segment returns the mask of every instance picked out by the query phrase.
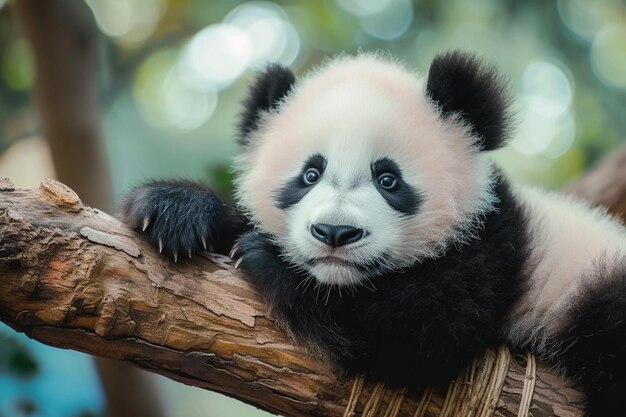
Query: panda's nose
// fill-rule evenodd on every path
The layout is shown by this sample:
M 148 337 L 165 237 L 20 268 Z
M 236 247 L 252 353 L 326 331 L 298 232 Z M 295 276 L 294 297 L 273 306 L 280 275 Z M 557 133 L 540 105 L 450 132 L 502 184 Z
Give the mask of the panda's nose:
M 362 229 L 355 228 L 351 226 L 343 225 L 331 225 L 320 223 L 311 225 L 311 233 L 314 238 L 330 246 L 335 247 L 343 246 L 352 243 L 356 242 L 362 238 L 364 234 Z

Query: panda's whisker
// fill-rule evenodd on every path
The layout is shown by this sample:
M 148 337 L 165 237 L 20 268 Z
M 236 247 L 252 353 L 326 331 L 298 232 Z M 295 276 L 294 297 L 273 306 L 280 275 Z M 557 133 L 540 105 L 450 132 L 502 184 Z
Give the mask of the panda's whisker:
M 324 305 L 327 306 L 330 299 L 331 294 L 333 287 L 333 285 L 326 285 L 327 289 Z
M 301 280 L 296 286 L 295 289 L 297 290 L 307 282 L 310 278 L 310 276 L 307 276 Z

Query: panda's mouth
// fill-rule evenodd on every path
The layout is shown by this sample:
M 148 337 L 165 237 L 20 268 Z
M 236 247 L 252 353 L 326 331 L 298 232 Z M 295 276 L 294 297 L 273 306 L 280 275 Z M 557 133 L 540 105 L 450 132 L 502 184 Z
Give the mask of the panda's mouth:
M 371 266 L 366 264 L 364 265 L 357 264 L 353 262 L 334 256 L 327 256 L 323 257 L 320 257 L 312 260 L 308 263 L 312 266 L 318 265 L 329 266 L 339 266 L 350 269 L 360 271 L 366 271 L 370 270 Z
M 319 263 L 331 265 L 337 265 L 350 266 L 352 265 L 348 262 L 338 257 L 332 256 L 328 256 L 324 257 L 321 257 L 314 260 L 315 263 Z

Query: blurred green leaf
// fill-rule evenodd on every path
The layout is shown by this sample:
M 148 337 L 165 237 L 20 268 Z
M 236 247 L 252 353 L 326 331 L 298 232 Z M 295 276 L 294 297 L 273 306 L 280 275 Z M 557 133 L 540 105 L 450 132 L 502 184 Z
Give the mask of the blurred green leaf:
M 7 373 L 13 376 L 23 378 L 31 378 L 39 372 L 39 366 L 34 356 L 29 350 L 26 345 L 22 343 L 15 337 L 9 334 L 0 334 L 0 373 Z
M 32 400 L 27 398 L 23 398 L 16 401 L 15 407 L 20 415 L 25 416 L 30 416 L 36 414 L 40 411 L 39 406 Z
M 213 190 L 223 199 L 227 201 L 233 201 L 234 182 L 235 176 L 229 165 L 219 165 L 217 166 L 213 166 L 209 168 L 209 177 L 213 186 Z
M 96 412 L 92 410 L 84 410 L 75 415 L 75 417 L 105 417 L 105 413 L 97 412 Z
M 34 76 L 34 69 L 32 56 L 29 45 L 24 40 L 17 40 L 6 49 L 2 55 L 2 74 L 5 82 L 8 87 L 15 90 L 28 90 L 32 88 Z

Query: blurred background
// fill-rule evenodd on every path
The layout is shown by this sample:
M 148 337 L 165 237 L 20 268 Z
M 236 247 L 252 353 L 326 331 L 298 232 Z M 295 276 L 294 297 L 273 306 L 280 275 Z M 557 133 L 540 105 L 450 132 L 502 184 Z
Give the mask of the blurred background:
M 269 61 L 281 62 L 300 74 L 335 53 L 382 50 L 425 73 L 434 54 L 455 48 L 477 52 L 497 64 L 509 78 L 515 97 L 517 131 L 510 146 L 496 153 L 508 173 L 525 182 L 558 189 L 626 139 L 626 3 L 622 0 L 531 0 L 522 2 L 509 0 L 321 0 L 317 1 L 85 0 L 0 0 L 0 177 L 8 177 L 20 188 L 37 187 L 42 177 L 55 177 L 74 188 L 87 204 L 110 211 L 131 186 L 151 177 L 182 177 L 205 181 L 223 195 L 230 194 L 232 177 L 228 168 L 237 149 L 234 139 L 234 123 L 253 70 Z M 262 416 L 267 414 L 225 397 L 175 383 L 113 362 L 94 359 L 78 353 L 46 347 L 0 324 L 0 417 L 27 416 L 220 416 Z

